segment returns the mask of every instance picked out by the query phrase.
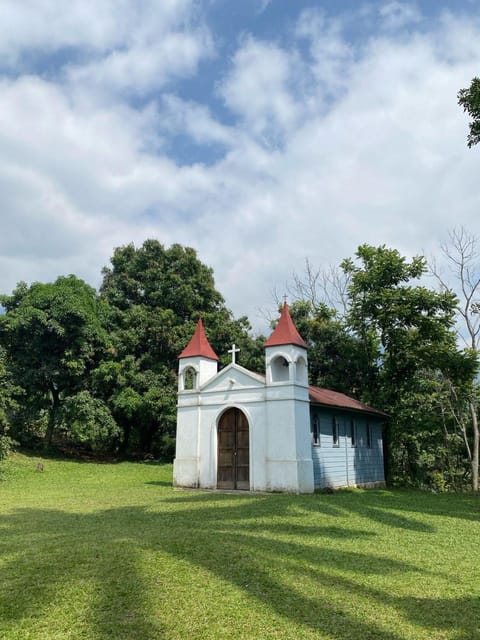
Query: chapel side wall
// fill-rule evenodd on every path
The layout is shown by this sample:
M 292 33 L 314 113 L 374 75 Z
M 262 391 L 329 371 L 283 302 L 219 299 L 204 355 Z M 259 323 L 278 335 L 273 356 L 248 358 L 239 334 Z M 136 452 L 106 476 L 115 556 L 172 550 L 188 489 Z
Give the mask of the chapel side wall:
M 327 411 L 318 411 L 319 424 L 320 442 L 320 446 L 312 445 L 312 456 L 314 467 L 315 488 L 327 487 L 348 486 L 345 443 L 344 440 L 344 425 L 343 416 Z M 337 417 L 339 424 L 339 442 L 337 447 L 333 445 L 332 423 L 334 417 Z
M 308 396 L 308 390 L 304 389 L 304 401 L 297 400 L 295 407 L 295 429 L 296 449 L 298 476 L 298 491 L 301 493 L 308 493 L 314 491 L 314 478 L 311 439 L 310 426 L 310 404 Z
M 314 407 L 311 414 L 318 416 L 319 422 L 320 444 L 316 445 L 312 443 L 312 453 L 315 489 L 326 487 L 336 487 L 366 485 L 373 483 L 379 485 L 384 483 L 382 435 L 382 423 L 376 418 L 343 411 Z M 357 432 L 357 445 L 352 447 L 350 428 L 351 419 L 356 420 Z M 339 431 L 338 446 L 333 445 L 332 425 L 335 417 L 338 421 Z M 371 426 L 371 447 L 367 447 L 367 421 Z
M 267 386 L 266 418 L 265 422 L 266 430 L 266 450 L 265 454 L 266 484 L 265 491 L 281 491 L 299 493 L 313 492 L 313 469 L 311 457 L 309 426 L 309 404 L 307 400 L 307 389 L 302 387 L 286 383 Z
M 265 453 L 266 482 L 265 491 L 284 491 L 297 492 L 297 465 L 295 449 L 295 409 L 290 385 L 286 385 L 278 385 L 268 389 L 266 408 L 266 435 L 267 445 Z
M 372 418 L 366 418 L 357 424 L 357 436 L 358 446 L 352 447 L 353 455 L 353 467 L 357 485 L 367 485 L 371 483 L 385 483 L 383 452 L 382 423 L 378 419 Z M 370 424 L 371 434 L 371 446 L 367 447 L 367 425 Z
M 266 491 L 280 491 L 300 493 L 308 493 L 313 491 L 313 466 L 311 454 L 309 426 L 309 405 L 307 371 L 308 361 L 306 349 L 293 343 L 267 346 L 266 351 L 266 410 L 267 448 L 265 462 L 267 477 Z

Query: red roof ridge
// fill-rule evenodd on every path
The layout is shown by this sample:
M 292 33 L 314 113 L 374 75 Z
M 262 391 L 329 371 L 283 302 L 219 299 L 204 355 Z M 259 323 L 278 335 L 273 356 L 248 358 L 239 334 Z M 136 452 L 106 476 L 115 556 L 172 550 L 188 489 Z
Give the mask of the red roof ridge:
M 321 404 L 342 408 L 351 409 L 364 412 L 388 417 L 388 414 L 382 411 L 365 404 L 360 401 L 350 397 L 345 394 L 328 389 L 316 387 L 317 386 L 309 386 L 309 398 L 311 402 Z
M 219 359 L 210 344 L 205 333 L 202 319 L 199 317 L 195 331 L 189 343 L 179 356 L 179 359 L 183 358 L 200 356 L 206 358 L 218 361 Z
M 307 345 L 300 335 L 290 315 L 288 304 L 285 301 L 280 318 L 275 329 L 268 340 L 264 343 L 264 347 L 267 347 L 283 345 L 296 345 L 307 349 Z

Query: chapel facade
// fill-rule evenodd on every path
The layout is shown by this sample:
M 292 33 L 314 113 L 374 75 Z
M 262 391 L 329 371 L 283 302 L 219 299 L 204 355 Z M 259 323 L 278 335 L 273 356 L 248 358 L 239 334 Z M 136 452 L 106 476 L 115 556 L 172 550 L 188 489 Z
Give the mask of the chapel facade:
M 250 371 L 236 363 L 236 347 L 231 347 L 232 363 L 218 372 L 218 358 L 207 339 L 201 319 L 198 323 L 194 335 L 179 357 L 176 453 L 174 464 L 174 485 L 178 487 L 306 493 L 325 487 L 358 486 L 384 486 L 382 431 L 385 414 L 341 393 L 309 386 L 307 345 L 297 331 L 285 302 L 278 325 L 265 343 L 265 376 Z

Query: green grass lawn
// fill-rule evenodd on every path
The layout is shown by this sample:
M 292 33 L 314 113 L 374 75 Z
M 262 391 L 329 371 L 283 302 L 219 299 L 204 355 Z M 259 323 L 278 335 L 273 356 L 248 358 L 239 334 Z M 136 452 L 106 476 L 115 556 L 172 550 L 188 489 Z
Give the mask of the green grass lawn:
M 247 639 L 351 638 L 387 640 L 480 639 L 480 498 L 468 495 L 437 495 L 406 491 L 350 491 L 305 496 L 232 494 L 174 491 L 171 486 L 171 466 L 148 463 L 98 464 L 46 459 L 44 473 L 35 470 L 39 459 L 17 454 L 0 465 L 0 639 L 78 639 L 185 640 L 216 638 Z

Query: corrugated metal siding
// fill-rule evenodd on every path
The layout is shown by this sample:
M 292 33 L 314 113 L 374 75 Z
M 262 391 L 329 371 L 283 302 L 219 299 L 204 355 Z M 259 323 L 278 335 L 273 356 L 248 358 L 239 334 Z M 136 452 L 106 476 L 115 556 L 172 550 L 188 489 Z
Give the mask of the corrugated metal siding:
M 320 446 L 312 445 L 312 452 L 315 488 L 348 486 L 372 482 L 384 481 L 382 437 L 381 422 L 374 417 L 358 416 L 347 411 L 323 409 L 318 407 L 311 407 L 312 420 L 316 414 L 319 423 L 320 439 Z M 338 420 L 339 430 L 338 446 L 333 446 L 332 427 L 334 417 Z M 357 445 L 352 447 L 350 428 L 350 423 L 353 418 L 356 422 L 357 440 Z M 367 422 L 371 430 L 371 447 L 367 447 Z

